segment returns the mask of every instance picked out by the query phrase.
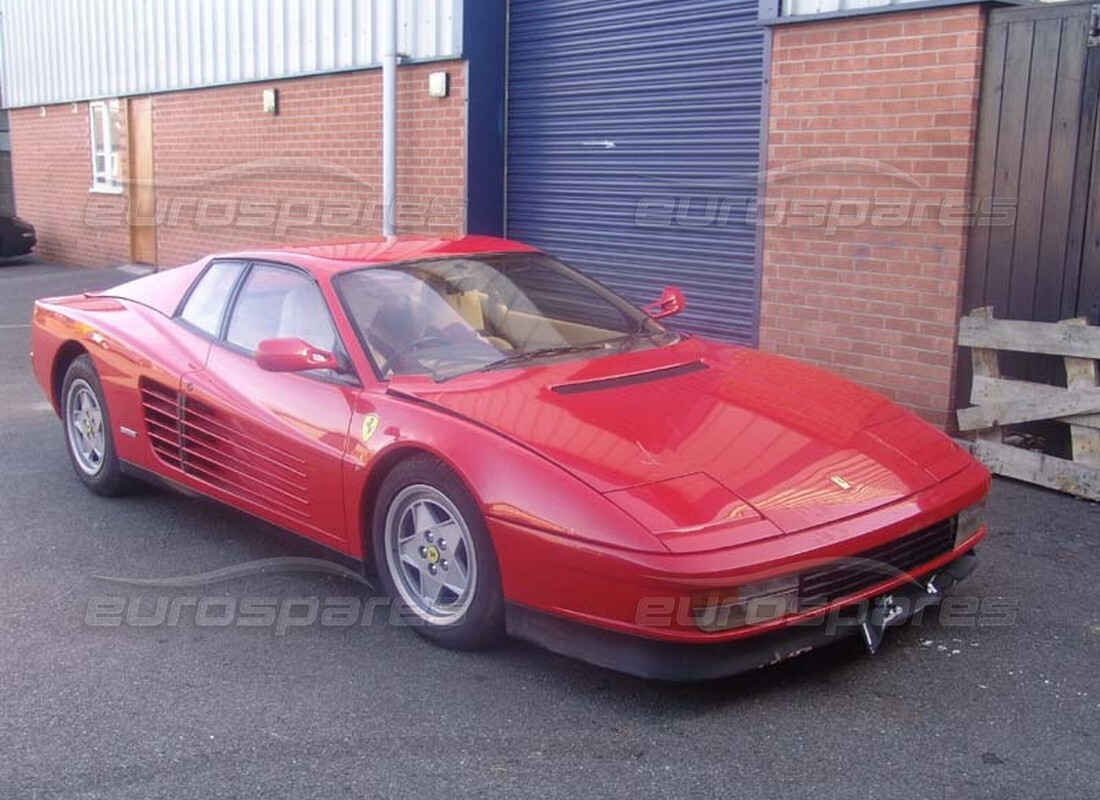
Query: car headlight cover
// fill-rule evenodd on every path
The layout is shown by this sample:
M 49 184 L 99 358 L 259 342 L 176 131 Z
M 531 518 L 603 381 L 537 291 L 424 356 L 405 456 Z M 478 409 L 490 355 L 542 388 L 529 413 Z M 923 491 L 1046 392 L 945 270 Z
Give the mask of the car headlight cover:
M 961 546 L 968 540 L 978 533 L 985 521 L 985 508 L 986 502 L 984 499 L 964 509 L 958 515 L 955 541 L 954 546 L 957 548 Z
M 692 610 L 696 627 L 705 632 L 716 632 L 764 623 L 795 613 L 799 610 L 799 580 L 797 574 L 723 590 L 702 592 L 692 596 Z

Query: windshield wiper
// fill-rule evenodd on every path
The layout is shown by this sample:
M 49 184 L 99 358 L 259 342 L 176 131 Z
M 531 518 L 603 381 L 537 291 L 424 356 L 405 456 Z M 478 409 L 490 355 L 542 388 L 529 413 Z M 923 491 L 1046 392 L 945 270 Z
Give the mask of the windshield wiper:
M 431 372 L 433 379 L 438 383 L 443 383 L 462 376 L 487 372 L 536 360 L 541 358 L 600 350 L 606 350 L 617 344 L 618 339 L 606 342 L 546 348 L 510 354 L 497 360 L 473 369 L 461 369 L 455 372 L 446 373 L 440 372 Z
M 650 327 L 651 321 L 647 318 L 642 318 L 637 321 L 632 331 L 610 343 L 625 351 L 644 341 L 654 342 L 660 337 L 669 336 L 669 331 L 658 327 L 656 328 Z
M 544 358 L 588 352 L 601 351 L 625 351 L 641 341 L 648 340 L 652 341 L 658 337 L 669 335 L 668 331 L 659 329 L 655 330 L 649 328 L 648 321 L 644 319 L 639 321 L 632 331 L 620 337 L 586 344 L 540 348 L 535 350 L 513 353 L 502 358 L 472 370 L 465 370 L 448 374 L 433 374 L 433 378 L 438 382 L 445 382 L 460 376 L 486 372 L 530 362 Z
M 549 357 L 601 350 L 605 350 L 614 345 L 614 341 L 543 348 L 511 354 L 480 368 L 475 372 L 483 372 Z
M 648 321 L 643 319 L 638 321 L 630 332 L 616 340 L 615 344 L 623 348 L 629 347 L 645 339 L 652 339 L 658 331 L 648 330 Z

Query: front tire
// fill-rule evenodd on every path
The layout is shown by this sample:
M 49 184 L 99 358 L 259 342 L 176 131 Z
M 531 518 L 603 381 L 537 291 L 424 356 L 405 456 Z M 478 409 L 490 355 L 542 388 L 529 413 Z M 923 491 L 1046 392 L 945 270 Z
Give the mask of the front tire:
M 62 415 L 70 460 L 78 476 L 87 487 L 97 494 L 109 497 L 122 495 L 133 491 L 138 483 L 123 473 L 115 451 L 110 420 L 100 380 L 90 356 L 84 355 L 75 359 L 67 369 L 62 386 Z
M 384 479 L 373 511 L 372 550 L 378 574 L 391 598 L 401 604 L 404 617 L 412 621 L 417 632 L 436 643 L 449 648 L 470 650 L 492 646 L 502 638 L 504 629 L 503 598 L 498 564 L 486 524 L 474 498 L 455 474 L 439 460 L 429 456 L 416 456 L 398 464 Z

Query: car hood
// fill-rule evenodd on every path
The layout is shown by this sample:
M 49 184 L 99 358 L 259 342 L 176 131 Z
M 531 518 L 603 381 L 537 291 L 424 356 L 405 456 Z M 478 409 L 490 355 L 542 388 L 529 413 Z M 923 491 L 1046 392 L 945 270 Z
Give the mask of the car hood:
M 748 539 L 802 530 L 864 512 L 906 498 L 965 466 L 965 455 L 946 436 L 876 394 L 817 368 L 747 349 L 688 339 L 675 345 L 621 355 L 471 375 L 440 384 L 421 376 L 396 378 L 389 389 L 474 421 L 538 452 L 610 498 L 656 533 L 698 531 L 740 518 L 756 522 Z

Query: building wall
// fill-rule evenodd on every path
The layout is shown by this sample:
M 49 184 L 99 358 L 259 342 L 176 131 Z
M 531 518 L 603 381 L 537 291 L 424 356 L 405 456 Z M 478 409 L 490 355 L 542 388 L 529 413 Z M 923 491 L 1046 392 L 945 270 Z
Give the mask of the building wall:
M 370 0 L 239 0 L 173 1 L 161 0 L 0 0 L 0 73 L 4 75 L 6 101 L 15 108 L 285 78 L 381 65 L 381 32 L 387 24 L 386 4 Z M 401 0 L 397 5 L 398 51 L 413 61 L 457 58 L 462 54 L 464 0 Z
M 14 109 L 10 112 L 13 180 L 17 208 L 21 217 L 35 226 L 38 237 L 37 254 L 46 261 L 95 267 L 129 262 L 129 232 L 126 226 L 94 224 L 97 214 L 110 218 L 125 214 L 126 200 L 124 196 L 89 193 L 92 182 L 89 113 L 88 104 L 65 104 L 39 108 Z M 123 122 L 122 147 L 126 147 L 125 104 L 121 105 L 120 118 Z
M 381 71 L 371 71 L 154 96 L 155 163 L 158 211 L 158 263 L 169 266 L 187 262 L 205 253 L 253 246 L 377 235 L 381 232 Z M 444 234 L 463 233 L 465 186 L 465 63 L 449 62 L 439 65 L 406 67 L 399 70 L 398 103 L 398 231 Z M 428 72 L 444 70 L 452 76 L 450 97 L 436 100 L 427 96 Z M 279 111 L 275 117 L 262 112 L 261 93 L 265 86 L 277 86 Z
M 10 122 L 9 115 L 6 110 L 0 110 L 0 213 L 11 215 L 15 215 L 14 192 L 12 181 Z
M 0 213 L 11 215 L 15 214 L 14 192 L 12 183 L 11 154 L 10 150 L 0 150 Z
M 211 252 L 266 245 L 378 235 L 381 229 L 381 71 L 365 71 L 153 95 L 154 159 L 157 211 L 157 263 L 175 267 Z M 122 197 L 92 194 L 87 104 L 79 104 L 74 115 L 68 105 L 48 107 L 44 118 L 36 108 L 12 111 L 16 190 L 21 213 L 38 228 L 41 257 L 65 263 L 94 266 L 129 262 L 128 188 Z M 465 231 L 465 62 L 456 61 L 399 68 L 398 231 L 446 235 Z M 450 76 L 450 96 L 441 100 L 427 97 L 428 73 L 446 70 Z M 278 114 L 263 112 L 263 89 L 278 89 Z
M 759 213 L 766 227 L 763 253 L 761 347 L 823 365 L 885 394 L 942 427 L 950 424 L 967 233 L 966 214 L 975 144 L 985 11 L 977 5 L 778 26 L 774 31 L 768 154 L 767 200 Z

